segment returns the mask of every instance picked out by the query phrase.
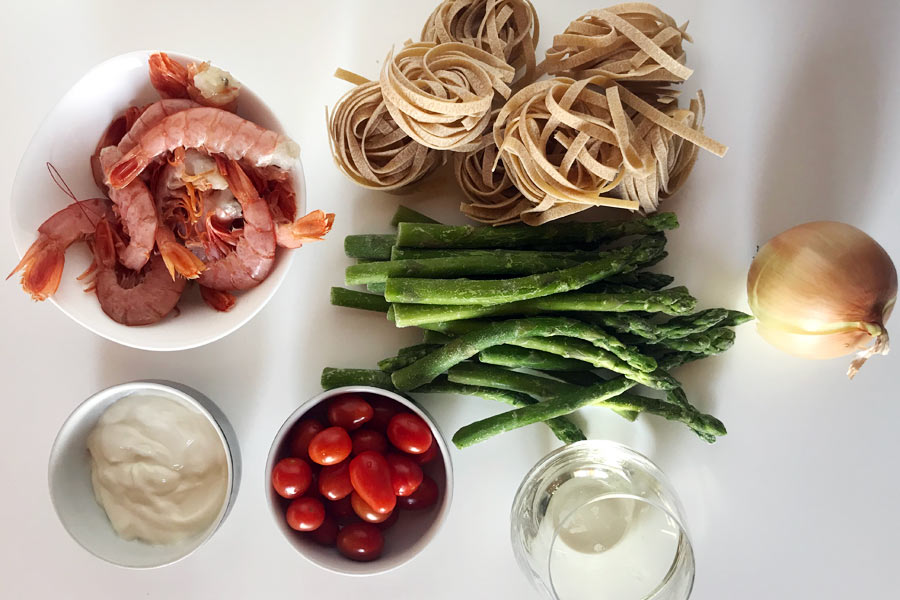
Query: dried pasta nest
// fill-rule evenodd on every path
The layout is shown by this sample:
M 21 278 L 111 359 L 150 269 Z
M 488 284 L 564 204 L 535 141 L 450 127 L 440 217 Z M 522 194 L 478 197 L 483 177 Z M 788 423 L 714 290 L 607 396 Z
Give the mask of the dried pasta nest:
M 658 210 L 660 198 L 668 198 L 678 190 L 691 172 L 699 152 L 698 146 L 663 128 L 646 118 L 642 118 L 637 122 L 635 135 L 643 140 L 653 156 L 656 167 L 642 179 L 627 172 L 619 188 L 620 193 L 623 198 L 639 201 L 641 212 L 649 213 Z M 688 110 L 674 107 L 665 112 L 668 116 L 684 126 L 703 133 L 702 123 L 705 111 L 705 103 L 702 91 L 699 91 L 696 98 L 691 100 Z
M 506 172 L 502 162 L 498 158 L 498 149 L 494 142 L 492 132 L 484 136 L 476 149 L 465 153 L 454 153 L 453 164 L 456 179 L 467 200 L 460 204 L 460 210 L 474 220 L 494 225 L 500 225 L 519 221 L 521 213 L 533 206 L 515 186 Z M 492 114 L 493 119 L 500 109 L 495 109 Z
M 540 72 L 579 79 L 600 76 L 612 81 L 682 82 L 692 74 L 692 70 L 685 66 L 685 53 L 681 43 L 692 41 L 686 30 L 687 24 L 677 26 L 674 19 L 654 6 L 646 3 L 624 3 L 600 10 L 592 10 L 570 24 L 563 33 L 554 37 L 553 46 L 547 50 L 545 60 L 539 68 Z
M 340 70 L 336 75 L 357 85 L 341 98 L 327 117 L 331 151 L 336 164 L 344 173 L 358 184 L 369 189 L 394 190 L 418 181 L 444 161 L 443 152 L 421 146 L 400 129 L 388 111 L 383 99 L 380 84 Z
M 389 54 L 382 70 L 380 81 L 381 89 L 387 108 L 397 125 L 416 142 L 433 149 L 461 151 L 470 150 L 476 145 L 489 122 L 491 107 L 496 92 L 506 99 L 511 92 L 509 85 L 515 73 L 514 69 L 503 60 L 475 47 L 456 42 L 441 43 L 419 42 L 408 44 L 395 54 Z
M 422 41 L 435 43 L 460 42 L 486 51 L 508 63 L 516 69 L 515 81 L 529 82 L 534 78 L 536 65 L 535 48 L 539 39 L 539 21 L 536 10 L 529 0 L 443 0 L 428 18 L 421 35 Z
M 568 78 L 557 78 L 532 84 L 517 93 L 499 112 L 493 127 L 493 137 L 508 176 L 531 205 L 520 213 L 520 218 L 528 224 L 539 224 L 596 206 L 608 206 L 636 210 L 641 207 L 640 197 L 611 193 L 628 177 L 649 184 L 654 173 L 659 173 L 657 161 L 664 153 L 654 153 L 649 132 L 656 127 L 722 156 L 727 148 L 703 135 L 701 130 L 662 112 L 652 105 L 615 83 L 609 84 L 604 76 L 597 76 L 578 81 Z M 638 124 L 649 122 L 645 136 L 638 135 Z

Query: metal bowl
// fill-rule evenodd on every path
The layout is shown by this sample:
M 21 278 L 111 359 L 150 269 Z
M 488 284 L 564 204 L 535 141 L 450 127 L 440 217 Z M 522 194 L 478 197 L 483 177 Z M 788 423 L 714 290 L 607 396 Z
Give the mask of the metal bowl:
M 119 566 L 137 569 L 155 568 L 171 564 L 189 555 L 209 539 L 222 524 L 236 499 L 241 476 L 241 461 L 236 436 L 226 417 L 210 399 L 195 390 L 177 383 L 153 380 L 125 383 L 97 392 L 79 405 L 62 425 L 51 450 L 48 475 L 51 500 L 61 523 L 74 540 L 94 556 Z M 228 482 L 225 501 L 213 523 L 202 533 L 177 543 L 166 545 L 154 545 L 135 540 L 126 541 L 116 534 L 104 510 L 95 499 L 91 479 L 91 462 L 86 439 L 104 411 L 121 398 L 132 394 L 148 392 L 169 398 L 195 409 L 206 417 L 217 433 L 226 451 Z
M 357 576 L 373 575 L 387 572 L 402 566 L 419 554 L 436 535 L 447 516 L 452 499 L 453 483 L 452 465 L 446 441 L 431 417 L 418 404 L 396 393 L 368 386 L 349 386 L 325 391 L 306 402 L 290 415 L 276 435 L 271 447 L 266 466 L 265 492 L 275 522 L 290 544 L 306 559 L 325 570 L 344 575 Z M 360 393 L 385 397 L 402 405 L 422 418 L 429 426 L 440 451 L 440 460 L 432 460 L 423 470 L 434 479 L 441 492 L 441 497 L 435 505 L 427 510 L 403 512 L 397 524 L 385 533 L 385 546 L 381 557 L 371 562 L 355 562 L 339 554 L 335 548 L 321 546 L 311 539 L 309 535 L 295 531 L 288 526 L 285 517 L 285 506 L 287 502 L 276 493 L 271 484 L 271 474 L 275 464 L 286 455 L 290 434 L 295 424 L 318 405 L 344 393 Z

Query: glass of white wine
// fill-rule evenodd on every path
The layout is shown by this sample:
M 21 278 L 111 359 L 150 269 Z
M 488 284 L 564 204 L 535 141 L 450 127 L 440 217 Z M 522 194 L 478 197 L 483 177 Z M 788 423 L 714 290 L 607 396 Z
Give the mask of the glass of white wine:
M 517 561 L 536 587 L 552 600 L 685 600 L 690 596 L 694 578 L 694 556 L 683 518 L 683 511 L 671 486 L 660 469 L 646 457 L 623 445 L 608 441 L 582 441 L 562 447 L 546 456 L 527 474 L 516 495 L 511 512 L 511 538 Z

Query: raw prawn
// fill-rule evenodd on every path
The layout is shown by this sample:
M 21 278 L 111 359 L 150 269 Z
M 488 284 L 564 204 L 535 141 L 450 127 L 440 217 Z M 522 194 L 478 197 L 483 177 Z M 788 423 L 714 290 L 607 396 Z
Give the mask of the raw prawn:
M 201 106 L 195 102 L 185 99 L 163 99 L 147 106 L 140 115 L 127 130 L 120 140 L 116 142 L 120 156 L 132 149 L 146 133 L 166 117 L 181 111 Z
M 285 136 L 263 128 L 234 114 L 216 108 L 200 107 L 181 111 L 165 118 L 142 136 L 138 144 L 128 152 L 106 172 L 108 181 L 113 188 L 119 189 L 129 184 L 152 162 L 159 157 L 180 147 L 201 149 L 211 155 L 221 154 L 233 161 L 242 160 L 252 168 L 274 166 L 286 170 L 295 166 L 300 150 L 297 144 Z
M 139 270 L 146 264 L 155 245 L 158 222 L 156 209 L 153 198 L 146 184 L 140 179 L 136 179 L 120 189 L 109 187 L 109 195 L 118 210 L 122 225 L 129 237 L 129 243 L 119 252 L 119 259 L 123 265 L 132 270 Z M 105 171 L 116 157 L 115 147 L 107 147 L 100 154 L 101 165 Z
M 41 301 L 55 293 L 58 288 L 64 267 L 64 258 L 66 250 L 72 243 L 83 240 L 94 233 L 98 223 L 113 216 L 110 203 L 105 199 L 92 199 L 81 201 L 76 201 L 53 215 L 38 228 L 39 235 L 7 279 L 17 272 L 22 270 L 21 283 L 23 288 L 35 301 Z
M 201 285 L 199 285 L 201 297 L 207 305 L 216 310 L 222 312 L 229 312 L 236 302 L 236 297 L 228 292 L 217 290 Z
M 159 226 L 156 233 L 156 244 L 162 259 L 172 279 L 176 279 L 176 273 L 187 279 L 196 279 L 205 268 L 204 262 L 187 248 L 177 242 L 172 230 L 163 226 Z
M 108 221 L 102 219 L 95 229 L 94 250 L 95 263 L 97 270 L 95 278 L 95 290 L 102 310 L 111 318 L 117 322 L 128 326 L 148 325 L 158 322 L 175 307 L 181 296 L 187 281 L 180 277 L 170 278 L 163 260 L 159 255 L 153 255 L 141 271 L 120 275 L 117 267 L 115 235 Z
M 248 176 L 235 160 L 225 160 L 217 157 L 220 171 L 227 180 L 231 191 L 241 205 L 244 224 L 242 232 L 233 251 L 221 258 L 207 262 L 207 268 L 199 277 L 199 284 L 215 290 L 225 291 L 250 289 L 263 281 L 273 267 L 276 245 L 275 226 L 268 205 L 259 195 Z
M 94 180 L 100 190 L 106 190 L 105 176 L 100 161 L 100 153 L 103 148 L 119 144 L 122 139 L 133 127 L 141 115 L 144 109 L 140 107 L 132 106 L 127 109 L 123 114 L 115 118 L 106 129 L 95 147 L 95 152 L 90 158 L 91 169 Z
M 315 210 L 303 217 L 292 222 L 280 223 L 276 226 L 276 238 L 279 246 L 292 249 L 301 247 L 303 243 L 323 240 L 325 235 L 332 229 L 335 213 L 325 213 L 321 210 Z
M 152 54 L 149 59 L 149 71 L 151 83 L 164 98 L 189 98 L 202 105 L 233 111 L 236 106 L 241 86 L 230 73 L 204 62 L 200 64 L 191 63 L 186 66 L 168 56 L 165 52 Z

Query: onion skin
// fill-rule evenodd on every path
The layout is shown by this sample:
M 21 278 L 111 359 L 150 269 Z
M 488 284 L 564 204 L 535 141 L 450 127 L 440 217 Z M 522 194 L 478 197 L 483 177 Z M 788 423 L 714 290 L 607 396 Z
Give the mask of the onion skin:
M 896 301 L 897 291 L 897 272 L 888 254 L 877 242 L 857 228 L 839 222 L 819 221 L 797 226 L 778 235 L 762 247 L 753 261 L 748 276 L 748 300 L 752 311 L 757 318 L 759 332 L 769 343 L 793 355 L 817 359 L 835 358 L 868 348 L 874 341 L 879 353 L 887 353 L 888 345 L 885 324 Z M 868 356 L 862 356 L 851 369 L 851 377 Z

